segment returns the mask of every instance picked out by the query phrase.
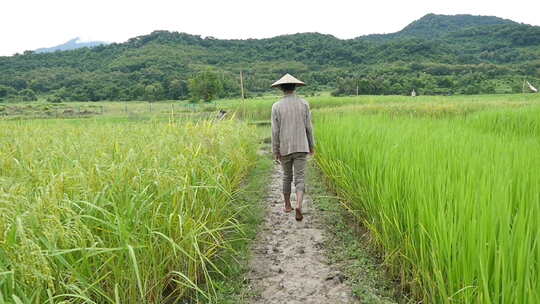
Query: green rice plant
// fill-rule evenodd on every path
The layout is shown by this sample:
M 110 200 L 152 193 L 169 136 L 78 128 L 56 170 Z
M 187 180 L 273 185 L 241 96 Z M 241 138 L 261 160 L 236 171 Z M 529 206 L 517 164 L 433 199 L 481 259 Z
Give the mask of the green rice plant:
M 105 120 L 47 120 L 39 121 L 0 122 L 0 303 L 165 303 L 188 297 L 211 299 L 213 292 L 212 278 L 221 271 L 214 265 L 219 253 L 230 249 L 227 233 L 242 230 L 236 216 L 243 206 L 237 206 L 234 200 L 241 181 L 254 161 L 256 143 L 247 125 L 233 121 L 185 123 L 151 121 L 139 122 L 109 122 Z
M 517 107 L 540 103 L 540 94 L 501 94 L 497 95 L 466 95 L 444 96 L 419 96 L 415 97 L 405 96 L 362 96 L 340 97 L 324 96 L 304 97 L 310 104 L 312 110 L 347 112 L 353 110 L 358 113 L 372 114 L 377 113 L 389 113 L 399 115 L 425 116 L 442 117 L 448 115 L 466 115 L 478 111 L 494 107 Z M 217 101 L 215 106 L 236 112 L 237 117 L 247 120 L 269 120 L 272 104 L 280 99 L 280 95 L 269 97 L 248 99 L 244 101 L 236 99 Z M 301 90 L 298 95 L 303 98 Z
M 481 112 L 471 116 L 468 120 L 470 126 L 482 131 L 494 133 L 503 136 L 503 135 L 518 136 L 531 136 L 540 139 L 540 106 L 536 106 L 532 107 L 527 107 L 510 110 L 494 110 Z
M 318 143 L 316 160 L 338 193 L 349 201 L 349 207 L 371 231 L 376 243 L 384 254 L 384 259 L 392 273 L 423 303 L 540 303 L 540 230 L 537 222 L 540 217 L 540 175 L 536 172 L 540 165 L 540 141 L 535 130 L 523 137 L 530 129 L 521 125 L 525 116 L 527 126 L 537 126 L 540 121 L 537 107 L 480 112 L 470 117 L 441 118 L 437 119 L 387 115 L 359 115 L 355 112 L 343 113 L 318 113 L 315 126 Z M 507 117 L 502 124 L 500 117 Z

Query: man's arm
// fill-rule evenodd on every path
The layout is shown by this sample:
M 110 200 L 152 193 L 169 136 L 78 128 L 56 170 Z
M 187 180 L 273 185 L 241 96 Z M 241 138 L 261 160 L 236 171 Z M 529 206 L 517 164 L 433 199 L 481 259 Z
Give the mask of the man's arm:
M 277 110 L 274 105 L 274 107 L 272 107 L 271 119 L 272 133 L 272 151 L 275 159 L 279 161 L 280 155 L 280 143 L 279 139 L 280 133 L 280 119 L 279 114 Z
M 306 125 L 306 132 L 310 154 L 314 154 L 315 148 L 315 141 L 313 131 L 312 121 L 310 109 L 309 105 L 306 101 L 307 110 Z

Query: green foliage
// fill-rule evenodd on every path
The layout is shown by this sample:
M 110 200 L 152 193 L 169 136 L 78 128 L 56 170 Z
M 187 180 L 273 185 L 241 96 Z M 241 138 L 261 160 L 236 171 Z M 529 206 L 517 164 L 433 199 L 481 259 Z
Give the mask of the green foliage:
M 0 98 L 4 98 L 12 96 L 18 93 L 17 92 L 14 88 L 8 86 L 2 85 L 0 85 Z
M 185 124 L 150 122 L 127 123 L 98 121 L 81 124 L 76 121 L 26 121 L 19 122 L 0 122 L 0 155 L 10 155 L 0 158 L 1 177 L 0 190 L 0 296 L 0 302 L 13 303 L 12 299 L 21 299 L 21 303 L 179 303 L 196 294 L 201 300 L 212 295 L 218 255 L 231 250 L 229 235 L 244 235 L 237 219 L 247 207 L 247 202 L 232 200 L 255 157 L 255 138 L 249 136 L 253 130 L 240 122 L 222 121 L 218 125 L 206 122 Z
M 211 101 L 223 93 L 223 82 L 215 72 L 209 70 L 199 73 L 188 81 L 188 86 L 192 100 L 195 101 L 203 100 L 203 101 L 207 102 Z
M 371 230 L 375 240 L 385 254 L 385 262 L 421 303 L 539 303 L 540 265 L 540 252 L 537 248 L 539 229 L 536 221 L 540 215 L 540 176 L 530 169 L 540 167 L 540 159 L 535 152 L 539 149 L 540 107 L 533 106 L 516 109 L 492 110 L 465 117 L 452 117 L 440 108 L 442 116 L 425 113 L 420 117 L 413 117 L 413 112 L 402 109 L 404 115 L 363 115 L 350 109 L 334 114 L 319 115 L 316 121 L 318 140 L 317 161 L 338 191 L 351 204 L 347 207 Z
M 25 89 L 19 92 L 20 97 L 21 96 L 23 101 L 36 101 L 37 99 L 37 97 L 35 93 L 32 89 Z
M 154 101 L 159 100 L 163 98 L 164 90 L 163 86 L 159 83 L 155 83 L 153 84 L 147 85 L 144 90 L 144 94 L 145 98 L 146 99 L 151 102 Z
M 418 20 L 414 21 L 399 32 L 387 35 L 368 35 L 367 38 L 374 40 L 384 40 L 407 37 L 424 38 L 435 38 L 443 36 L 447 34 L 465 29 L 486 26 L 496 25 L 496 26 L 508 24 L 517 25 L 513 21 L 491 16 L 454 15 L 450 16 L 446 15 L 428 14 Z
M 54 95 L 47 96 L 46 101 L 52 103 L 60 103 L 66 100 L 57 94 L 52 94 Z
M 176 100 L 185 98 L 187 95 L 188 90 L 187 86 L 187 82 L 179 79 L 174 79 L 170 81 L 169 88 L 169 94 L 168 96 L 170 100 Z
M 0 85 L 14 89 L 17 93 L 29 87 L 38 95 L 51 95 L 64 88 L 68 91 L 64 100 L 90 101 L 109 100 L 140 100 L 185 99 L 192 95 L 204 100 L 200 92 L 193 94 L 189 93 L 188 80 L 211 68 L 219 75 L 224 89 L 214 97 L 236 97 L 240 94 L 238 76 L 241 69 L 244 73 L 244 85 L 247 91 L 257 94 L 270 91 L 269 85 L 287 71 L 307 82 L 306 91 L 312 91 L 336 89 L 336 95 L 356 94 L 356 89 L 350 89 L 343 79 L 368 80 L 362 91 L 371 94 L 408 94 L 413 89 L 422 94 L 463 94 L 517 91 L 525 77 L 534 84 L 540 84 L 540 27 L 521 24 L 494 17 L 428 15 L 395 34 L 373 35 L 344 40 L 316 33 L 285 35 L 267 39 L 223 40 L 174 32 L 158 31 L 131 39 L 125 43 L 44 54 L 28 52 L 23 55 L 0 58 Z M 146 86 L 159 84 L 162 88 L 158 94 L 145 91 Z

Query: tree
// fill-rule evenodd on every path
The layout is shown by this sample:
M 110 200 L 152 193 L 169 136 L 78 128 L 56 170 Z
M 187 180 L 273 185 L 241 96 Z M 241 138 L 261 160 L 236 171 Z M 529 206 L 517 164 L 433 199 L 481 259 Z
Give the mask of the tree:
M 46 79 L 42 78 L 36 78 L 38 79 L 33 79 L 30 81 L 29 88 L 35 91 L 40 92 L 44 92 L 48 91 L 48 82 Z
M 163 97 L 163 86 L 159 83 L 155 83 L 153 84 L 147 85 L 144 90 L 145 98 L 146 99 L 150 102 L 155 102 L 153 101 L 161 100 Z
M 56 91 L 56 95 L 63 101 L 72 99 L 71 98 L 71 95 L 69 91 L 66 87 L 63 87 Z
M 356 95 L 356 90 L 358 83 L 357 79 L 351 78 L 341 78 L 337 80 L 337 86 L 336 90 L 331 93 L 334 96 L 355 95 Z
M 222 93 L 223 89 L 223 83 L 219 78 L 217 74 L 209 70 L 199 73 L 188 81 L 188 86 L 192 100 L 194 101 L 203 100 L 206 102 L 209 102 Z
M 37 97 L 35 93 L 32 89 L 25 89 L 19 92 L 20 97 L 21 96 L 23 101 L 36 101 L 37 99 Z
M 9 85 L 16 89 L 17 90 L 22 90 L 27 88 L 28 86 L 28 84 L 26 80 L 21 78 L 15 78 L 17 79 L 13 79 Z
M 131 99 L 136 100 L 142 100 L 145 95 L 145 86 L 141 84 L 137 84 L 129 88 L 129 95 Z
M 187 89 L 187 84 L 184 80 L 175 79 L 170 81 L 169 88 L 169 92 L 168 97 L 173 100 L 176 100 L 181 99 L 187 95 L 188 87 Z
M 11 96 L 16 94 L 18 92 L 13 88 L 8 86 L 0 85 L 0 98 L 3 98 Z
M 114 84 L 112 84 L 104 88 L 104 94 L 105 94 L 107 99 L 110 100 L 118 100 L 120 96 L 120 88 Z

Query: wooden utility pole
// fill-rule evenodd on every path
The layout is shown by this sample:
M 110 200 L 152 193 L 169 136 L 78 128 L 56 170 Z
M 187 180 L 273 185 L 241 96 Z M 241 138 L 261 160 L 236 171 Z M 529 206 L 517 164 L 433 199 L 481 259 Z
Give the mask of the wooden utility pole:
M 243 101 L 245 98 L 244 92 L 243 79 L 243 73 L 244 72 L 240 71 L 240 79 L 241 95 Z
M 241 89 L 242 105 L 242 119 L 246 120 L 246 112 L 245 97 L 243 81 L 243 73 L 241 69 L 240 74 L 240 85 Z

